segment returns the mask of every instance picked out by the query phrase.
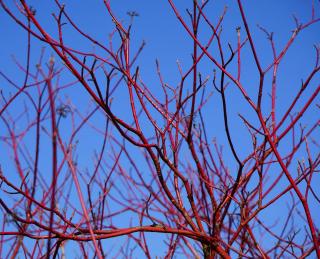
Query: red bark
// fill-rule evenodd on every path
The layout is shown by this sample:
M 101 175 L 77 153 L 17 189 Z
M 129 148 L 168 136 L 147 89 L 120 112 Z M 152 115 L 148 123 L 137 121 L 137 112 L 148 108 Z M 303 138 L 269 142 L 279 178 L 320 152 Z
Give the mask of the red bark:
M 319 63 L 320 49 L 315 45 L 315 59 L 303 79 L 290 88 L 291 93 L 284 99 L 279 78 L 291 77 L 282 74 L 283 66 L 288 66 L 288 53 L 304 32 L 319 26 L 320 19 L 316 15 L 316 4 L 311 4 L 311 19 L 302 23 L 295 17 L 296 27 L 284 46 L 278 47 L 271 32 L 260 26 L 261 33 L 266 35 L 271 47 L 271 55 L 262 52 L 256 41 L 252 26 L 249 22 L 250 14 L 239 0 L 234 8 L 239 12 L 239 27 L 230 29 L 224 25 L 228 10 L 224 8 L 218 18 L 211 15 L 214 5 L 208 1 L 191 1 L 186 12 L 176 5 L 178 1 L 167 0 L 177 24 L 185 31 L 185 39 L 190 45 L 191 61 L 188 65 L 178 61 L 178 83 L 168 83 L 162 71 L 162 62 L 157 60 L 154 70 L 160 81 L 150 82 L 144 78 L 144 63 L 139 61 L 144 48 L 144 41 L 137 49 L 134 29 L 137 12 L 128 12 L 130 23 L 125 22 L 114 9 L 110 1 L 104 0 L 105 14 L 111 21 L 109 42 L 100 41 L 82 28 L 64 5 L 56 0 L 52 16 L 56 30 L 48 29 L 40 10 L 21 0 L 16 6 L 0 1 L 3 12 L 27 33 L 26 65 L 15 61 L 17 72 L 25 76 L 22 83 L 0 71 L 2 78 L 0 105 L 1 130 L 0 143 L 3 157 L 0 161 L 0 213 L 1 221 L 0 258 L 33 257 L 62 257 L 74 248 L 83 257 L 124 257 L 142 256 L 153 258 L 161 241 L 162 257 L 169 258 L 181 255 L 192 258 L 270 258 L 320 256 L 319 223 L 315 211 L 319 210 L 320 199 L 317 184 L 320 160 L 319 145 L 319 118 L 309 113 L 319 109 Z M 68 41 L 67 29 L 95 47 L 85 51 L 76 40 Z M 36 41 L 47 47 L 41 51 L 36 65 L 32 62 L 34 55 L 32 51 L 38 48 Z M 229 41 L 224 39 L 224 31 L 233 30 L 234 39 Z M 110 250 L 112 239 L 118 240 L 114 250 Z M 251 82 L 245 78 L 250 65 Z M 54 53 L 46 60 L 48 52 Z M 267 62 L 261 58 L 268 55 Z M 223 131 L 217 134 L 216 128 Z

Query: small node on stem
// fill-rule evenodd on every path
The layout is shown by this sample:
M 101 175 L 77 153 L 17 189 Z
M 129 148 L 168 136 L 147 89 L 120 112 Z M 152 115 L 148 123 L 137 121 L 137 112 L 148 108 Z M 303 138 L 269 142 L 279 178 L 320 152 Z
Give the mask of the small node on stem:
M 36 9 L 32 6 L 30 6 L 29 9 L 31 14 L 34 16 L 36 15 Z
M 56 108 L 56 111 L 58 115 L 64 118 L 68 117 L 67 116 L 71 111 L 71 109 L 69 105 L 65 105 L 64 104 L 60 105 L 60 106 Z
M 140 16 L 138 15 L 140 14 L 135 11 L 127 11 L 127 16 L 128 14 L 131 18 L 136 17 Z

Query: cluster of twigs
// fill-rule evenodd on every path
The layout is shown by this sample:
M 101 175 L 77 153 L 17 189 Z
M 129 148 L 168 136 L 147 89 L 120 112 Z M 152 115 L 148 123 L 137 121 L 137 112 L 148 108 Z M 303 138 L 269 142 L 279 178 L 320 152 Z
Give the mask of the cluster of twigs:
M 28 33 L 26 65 L 16 62 L 18 68 L 24 75 L 24 83 L 19 83 L 2 73 L 0 112 L 1 124 L 1 152 L 5 158 L 1 159 L 0 204 L 1 227 L 0 246 L 0 257 L 13 258 L 20 254 L 28 258 L 41 257 L 64 257 L 67 244 L 73 244 L 84 257 L 133 256 L 136 251 L 152 259 L 155 238 L 148 238 L 151 232 L 157 233 L 156 238 L 161 240 L 166 259 L 180 254 L 194 258 L 236 258 L 270 258 L 320 256 L 319 217 L 316 213 L 320 200 L 317 182 L 319 171 L 319 119 L 312 116 L 307 125 L 302 125 L 301 121 L 309 110 L 319 108 L 316 103 L 319 93 L 319 47 L 315 48 L 315 62 L 303 80 L 292 87 L 294 95 L 282 103 L 277 99 L 282 86 L 278 84 L 279 68 L 296 39 L 311 26 L 320 26 L 313 7 L 311 19 L 303 24 L 296 19 L 296 27 L 285 45 L 279 51 L 275 45 L 273 34 L 260 26 L 261 31 L 266 34 L 272 50 L 272 57 L 269 64 L 263 65 L 241 1 L 237 3 L 242 25 L 235 30 L 236 44 L 225 44 L 222 30 L 227 8 L 217 19 L 210 14 L 209 1 L 191 1 L 185 16 L 172 0 L 167 0 L 174 14 L 192 42 L 191 66 L 183 68 L 178 63 L 179 81 L 176 87 L 167 82 L 161 71 L 160 61 L 156 61 L 156 72 L 159 79 L 156 89 L 143 79 L 142 67 L 137 63 L 145 45 L 144 41 L 135 53 L 131 47 L 135 39 L 131 26 L 138 12 L 128 12 L 131 22 L 127 25 L 114 13 L 109 0 L 104 0 L 104 7 L 113 24 L 109 42 L 101 42 L 82 29 L 69 14 L 66 6 L 55 0 L 57 11 L 52 16 L 57 28 L 56 37 L 49 33 L 38 16 L 40 11 L 21 0 L 14 7 L 0 0 L 3 11 Z M 46 62 L 44 49 L 35 68 L 30 59 L 33 39 L 37 39 L 56 53 Z M 65 43 L 66 26 L 94 46 L 94 51 L 82 51 L 75 41 L 71 44 Z M 244 61 L 252 63 L 256 70 L 252 72 L 253 83 L 249 84 L 243 79 Z M 234 107 L 230 95 L 235 93 L 238 104 L 246 106 L 246 112 L 237 114 L 230 112 Z M 109 242 L 116 237 L 124 237 L 120 246 L 111 252 Z M 77 100 L 76 93 L 91 97 L 91 105 L 85 108 L 82 100 Z M 269 219 L 278 210 L 282 219 L 272 225 Z M 218 124 L 223 130 L 223 136 L 214 138 L 214 129 Z M 76 79 L 65 83 L 60 80 L 66 72 Z M 204 61 L 211 66 L 207 77 L 202 65 Z M 206 25 L 206 41 L 201 33 Z M 241 146 L 239 138 L 243 138 L 246 146 Z M 220 102 L 212 103 L 213 95 Z M 70 98 L 64 98 L 68 91 Z M 80 145 L 85 146 L 81 152 Z

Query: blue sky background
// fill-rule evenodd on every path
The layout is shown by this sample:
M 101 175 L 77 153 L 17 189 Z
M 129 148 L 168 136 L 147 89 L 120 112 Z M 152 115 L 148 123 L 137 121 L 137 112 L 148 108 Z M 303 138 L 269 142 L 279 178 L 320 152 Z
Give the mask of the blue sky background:
M 128 24 L 130 20 L 127 11 L 135 11 L 140 15 L 134 19 L 132 31 L 131 48 L 134 53 L 145 40 L 146 45 L 138 60 L 141 76 L 152 92 L 162 98 L 159 81 L 156 72 L 155 59 L 159 60 L 164 81 L 172 86 L 177 86 L 180 81 L 177 64 L 178 59 L 183 69 L 187 69 L 191 63 L 192 41 L 177 20 L 167 1 L 151 0 L 113 0 L 111 5 L 118 19 Z M 311 18 L 311 1 L 298 0 L 266 1 L 243 1 L 244 8 L 263 69 L 272 62 L 272 54 L 270 45 L 264 33 L 258 28 L 257 24 L 273 32 L 277 51 L 281 50 L 289 39 L 295 26 L 293 14 L 303 23 Z M 312 44 L 320 44 L 320 26 L 317 24 L 310 27 L 299 35 L 279 68 L 277 106 L 277 116 L 280 118 L 300 86 L 301 79 L 305 78 L 311 70 L 316 55 Z M 0 33 L 1 37 L 0 50 L 0 71 L 12 79 L 19 85 L 23 83 L 24 75 L 13 62 L 13 57 L 24 65 L 26 61 L 26 45 L 27 33 L 20 28 L 0 8 Z M 102 1 L 83 0 L 79 1 L 65 0 L 66 10 L 78 26 L 100 41 L 108 44 L 108 36 L 113 26 Z M 243 159 L 249 152 L 250 137 L 237 114 L 246 114 L 256 123 L 253 113 L 240 97 L 239 90 L 229 90 L 228 95 L 231 133 L 240 156 Z M 243 40 L 245 33 L 235 1 L 212 1 L 206 9 L 208 16 L 216 23 L 225 6 L 229 7 L 223 24 L 222 41 L 226 51 L 228 42 L 235 46 L 237 38 L 236 27 L 240 26 Z M 224 145 L 225 160 L 231 170 L 236 170 L 236 165 L 227 144 L 222 121 L 221 102 L 219 95 L 213 92 L 213 96 L 205 107 L 203 115 L 210 128 L 208 139 L 216 138 L 219 145 Z M 77 156 L 79 167 L 90 172 L 93 168 L 94 162 L 93 151 L 100 149 L 102 136 L 93 129 L 87 126 L 78 137 Z M 242 51 L 242 82 L 250 95 L 255 96 L 258 79 L 258 75 L 248 44 Z M 58 9 L 51 1 L 34 0 L 29 2 L 37 11 L 36 16 L 49 33 L 56 37 L 57 29 L 51 14 Z M 93 108 L 90 97 L 77 83 L 63 92 L 63 101 L 71 100 L 73 106 L 84 114 Z M 65 26 L 65 43 L 83 51 L 92 51 L 101 55 L 107 55 L 94 47 L 68 26 Z M 115 93 L 113 108 L 116 114 L 126 120 L 131 120 L 131 115 L 125 101 L 127 97 L 120 88 Z M 277 205 L 267 210 L 266 225 L 283 220 L 279 208 L 284 208 L 289 200 L 278 201 Z M 1 141 L 0 148 L 2 154 L 0 160 L 1 166 L 8 171 L 13 170 L 12 154 L 8 147 Z M 38 61 L 40 50 L 45 44 L 32 38 L 31 59 L 31 72 L 35 72 L 35 65 Z M 159 234 L 147 234 L 150 238 L 150 245 L 158 249 L 151 249 L 153 256 L 163 256 L 163 245 L 158 240 Z M 306 125 L 319 119 L 319 113 L 314 106 L 308 110 L 301 122 Z M 214 67 L 206 59 L 199 64 L 204 79 L 208 74 L 211 80 Z M 43 173 L 51 162 L 45 158 L 50 156 L 50 150 L 45 154 L 46 146 L 50 145 L 49 139 L 42 142 L 44 152 L 40 167 Z M 0 76 L 0 88 L 6 97 L 16 91 Z M 137 152 L 135 148 L 128 146 L 129 150 L 137 153 L 136 159 L 144 172 L 148 175 L 148 169 L 142 155 Z M 15 105 L 9 109 L 12 114 L 19 114 L 26 104 L 22 98 L 16 100 Z M 90 122 L 99 128 L 104 126 L 103 114 L 97 112 Z M 185 8 L 191 8 L 189 1 L 175 1 L 181 13 L 186 18 Z M 61 85 L 75 80 L 66 68 L 60 79 Z M 208 39 L 210 32 L 208 26 L 202 26 L 199 35 L 201 39 Z M 127 226 L 128 215 L 125 215 L 113 223 L 119 226 Z M 69 119 L 61 122 L 66 137 L 71 130 Z M 59 60 L 50 48 L 46 46 L 44 60 L 49 60 L 50 56 L 55 56 L 58 64 Z M 33 147 L 33 134 L 24 138 L 25 147 Z M 266 98 L 263 107 L 265 114 L 269 113 L 271 101 Z M 122 238 L 106 241 L 105 244 L 121 245 Z M 266 79 L 266 92 L 270 93 L 271 78 L 269 73 Z M 320 15 L 320 3 L 315 1 L 316 17 Z M 69 254 L 76 249 L 71 242 L 66 247 Z M 0 122 L 1 136 L 6 135 L 4 125 Z M 318 74 L 312 85 L 316 87 L 320 79 Z M 15 8 L 11 1 L 4 1 L 11 9 Z M 237 70 L 235 65 L 229 67 L 232 74 Z M 124 159 L 122 164 L 129 169 L 129 162 Z M 288 149 L 285 145 L 278 148 L 284 152 Z M 269 238 L 262 240 L 268 247 Z M 9 179 L 17 177 L 13 174 L 8 174 Z M 280 185 L 275 189 L 275 193 L 281 189 Z M 319 208 L 313 207 L 311 212 L 315 212 Z M 208 91 L 213 91 L 211 82 Z M 147 122 L 144 130 L 149 131 Z M 314 146 L 311 151 L 319 152 Z M 16 127 L 23 127 L 25 121 Z M 214 57 L 219 54 L 213 52 Z M 74 204 L 79 205 L 75 199 Z M 278 173 L 278 168 L 273 169 Z M 283 182 L 283 187 L 288 183 Z M 135 258 L 140 258 L 138 253 Z M 298 107 L 305 103 L 301 102 Z

